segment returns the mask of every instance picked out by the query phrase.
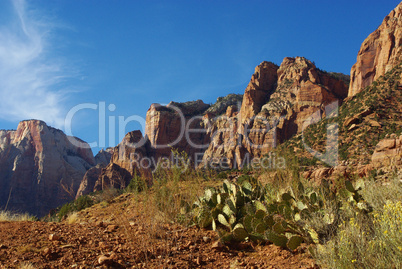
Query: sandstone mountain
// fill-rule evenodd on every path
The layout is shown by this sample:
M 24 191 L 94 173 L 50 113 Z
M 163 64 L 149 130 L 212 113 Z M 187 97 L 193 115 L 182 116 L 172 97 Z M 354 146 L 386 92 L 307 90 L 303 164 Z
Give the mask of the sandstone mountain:
M 348 97 L 350 97 L 355 95 L 394 67 L 399 64 L 402 59 L 401 57 L 402 47 L 402 2 L 395 9 L 391 11 L 389 15 L 385 17 L 381 25 L 373 33 L 369 35 L 363 43 L 359 51 L 356 64 L 351 68 L 351 80 Z
M 223 169 L 241 167 L 253 158 L 265 156 L 273 151 L 299 157 L 302 165 L 321 164 L 303 149 L 306 144 L 318 152 L 326 151 L 327 127 L 329 123 L 339 123 L 339 159 L 343 161 L 339 167 L 324 168 L 308 174 L 314 177 L 328 176 L 334 172 L 346 173 L 351 165 L 356 166 L 358 171 L 367 172 L 370 165 L 380 166 L 391 154 L 398 164 L 400 142 L 394 134 L 395 146 L 388 140 L 375 147 L 388 134 L 397 133 L 401 126 L 402 110 L 402 96 L 399 84 L 402 75 L 401 58 L 401 3 L 384 20 L 378 29 L 365 40 L 359 52 L 356 64 L 352 67 L 350 81 L 347 75 L 326 72 L 317 68 L 314 63 L 302 57 L 285 57 L 280 66 L 265 61 L 256 67 L 243 94 L 232 94 L 218 98 L 215 104 L 209 105 L 200 100 L 181 103 L 172 102 L 165 106 L 153 103 L 147 112 L 145 133 L 134 131 L 127 133 L 121 143 L 115 147 L 100 151 L 95 158 L 85 142 L 80 141 L 80 145 L 73 146 L 64 134 L 40 121 L 22 121 L 16 131 L 0 131 L 0 206 L 27 212 L 40 216 L 75 197 L 111 187 L 120 188 L 126 187 L 135 174 L 151 179 L 153 170 L 161 159 L 172 161 L 172 150 L 185 153 L 197 168 L 212 166 Z M 331 106 L 339 109 L 339 116 L 331 119 L 326 118 Z
M 148 111 L 146 122 L 147 128 L 143 138 L 146 142 L 140 151 L 144 157 L 157 159 L 171 154 L 171 148 L 186 152 L 199 167 L 211 165 L 215 162 L 220 162 L 220 166 L 228 168 L 238 167 L 245 163 L 246 158 L 260 157 L 270 152 L 279 145 L 290 140 L 291 148 L 297 150 L 303 148 L 300 134 L 307 125 L 318 122 L 327 116 L 326 107 L 340 105 L 340 116 L 332 120 L 341 122 L 340 135 L 345 139 L 340 142 L 340 160 L 355 156 L 362 156 L 361 167 L 369 162 L 376 143 L 388 133 L 393 131 L 398 123 L 391 123 L 390 115 L 400 118 L 398 101 L 399 93 L 391 97 L 392 89 L 380 99 L 374 97 L 380 94 L 374 85 L 365 96 L 357 95 L 364 88 L 378 80 L 398 66 L 400 59 L 401 29 L 400 25 L 401 3 L 384 20 L 380 27 L 365 40 L 359 52 L 356 63 L 352 68 L 349 86 L 349 76 L 337 73 L 328 73 L 317 68 L 314 63 L 302 57 L 285 58 L 280 66 L 267 62 L 262 62 L 255 70 L 241 100 L 233 95 L 219 98 L 216 104 L 209 107 L 201 101 L 182 103 L 172 103 L 167 106 L 153 104 Z M 306 129 L 306 141 L 317 151 L 325 151 L 326 128 L 327 120 Z M 126 154 L 119 159 L 114 158 L 105 173 L 112 171 L 121 178 L 132 176 L 134 170 L 126 168 L 134 161 Z M 379 86 L 381 92 L 392 87 L 398 92 L 398 86 L 393 80 L 399 81 L 398 72 L 393 72 L 392 79 L 384 78 Z M 364 145 L 365 133 L 371 134 L 371 143 Z M 185 134 L 191 129 L 189 136 L 185 139 Z M 114 153 L 119 152 L 117 146 Z M 355 134 L 358 139 L 352 139 Z
M 299 135 L 280 146 L 279 151 L 298 156 L 302 159 L 304 164 L 321 164 L 318 160 L 313 158 L 309 153 L 303 150 L 302 140 L 318 152 L 324 152 L 326 143 L 326 132 L 328 124 L 339 124 L 338 138 L 340 166 L 333 168 L 318 168 L 314 173 L 310 173 L 312 178 L 322 178 L 322 176 L 314 176 L 319 174 L 329 176 L 339 170 L 344 174 L 354 173 L 366 177 L 373 168 L 382 173 L 393 172 L 401 169 L 400 142 L 398 138 L 401 133 L 402 121 L 402 98 L 401 85 L 402 71 L 401 28 L 401 22 L 402 2 L 386 17 L 378 29 L 368 36 L 362 45 L 357 57 L 357 62 L 351 69 L 351 81 L 347 98 L 339 110 L 339 117 L 324 120 L 306 129 L 303 137 Z M 297 153 L 292 149 L 298 149 Z
M 271 63 L 264 62 L 257 66 L 248 86 L 245 91 L 241 108 L 239 113 L 227 113 L 225 117 L 215 118 L 208 121 L 208 125 L 213 126 L 207 130 L 211 138 L 211 142 L 203 157 L 204 163 L 214 160 L 225 159 L 229 167 L 242 166 L 246 158 L 261 157 L 268 153 L 279 144 L 302 131 L 302 127 L 305 120 L 314 115 L 320 119 L 325 116 L 325 106 L 334 102 L 342 103 L 343 99 L 347 96 L 347 76 L 338 76 L 317 69 L 313 63 L 302 57 L 290 58 L 286 57 L 279 67 Z
M 150 155 L 156 159 L 158 159 L 164 156 L 170 156 L 172 147 L 188 153 L 191 157 L 198 152 L 202 152 L 201 146 L 205 145 L 206 141 L 206 136 L 205 132 L 202 132 L 202 119 L 201 115 L 210 107 L 200 100 L 182 103 L 171 102 L 166 106 L 162 106 L 158 104 L 152 104 L 147 112 L 146 119 L 146 128 L 145 135 L 150 143 Z M 196 131 L 192 132 L 188 131 L 191 129 L 197 129 L 201 132 Z
M 190 102 L 181 103 L 170 102 L 167 106 L 162 106 L 158 104 L 152 104 L 147 113 L 146 120 L 146 134 L 144 137 L 140 131 L 134 131 L 127 133 L 121 143 L 113 149 L 110 163 L 105 167 L 98 166 L 91 168 L 85 176 L 77 193 L 77 197 L 82 195 L 112 187 L 119 188 L 123 188 L 127 186 L 135 174 L 148 178 L 152 178 L 151 171 L 162 158 L 170 158 L 173 147 L 181 152 L 184 151 L 190 154 L 199 153 L 203 151 L 194 147 L 187 141 L 192 141 L 197 144 L 204 143 L 206 135 L 202 133 L 194 133 L 189 135 L 187 140 L 184 132 L 187 125 L 191 128 L 202 130 L 200 125 L 201 117 L 193 117 L 203 113 L 211 107 L 200 100 Z M 214 112 L 219 111 L 220 107 L 216 107 Z
M 171 157 L 172 149 L 178 152 L 185 152 L 194 165 L 199 167 L 217 165 L 221 168 L 230 168 L 242 166 L 246 158 L 261 157 L 271 151 L 276 145 L 288 139 L 302 130 L 303 122 L 315 112 L 319 120 L 325 116 L 325 106 L 334 102 L 342 103 L 347 94 L 348 76 L 328 73 L 317 69 L 311 61 L 301 57 L 285 58 L 280 67 L 272 63 L 264 62 L 257 66 L 243 96 L 233 94 L 219 98 L 216 103 L 210 106 L 200 100 L 183 103 L 170 102 L 166 107 L 158 104 L 152 104 L 147 113 L 145 137 L 138 131 L 128 133 L 121 143 L 114 148 L 111 161 L 106 168 L 96 167 L 91 169 L 83 181 L 77 196 L 109 187 L 126 187 L 134 174 L 141 174 L 151 178 L 151 171 L 161 159 Z M 94 179 L 99 174 L 98 180 Z
M 38 120 L 30 120 L 19 123 L 17 130 L 13 131 L 0 130 L 0 208 L 14 211 L 25 212 L 38 216 L 42 216 L 48 213 L 50 209 L 57 207 L 73 199 L 75 194 L 86 171 L 96 163 L 88 144 L 76 138 L 67 137 L 62 131 L 48 126 L 43 122 Z M 75 141 L 74 145 L 70 142 L 71 138 Z

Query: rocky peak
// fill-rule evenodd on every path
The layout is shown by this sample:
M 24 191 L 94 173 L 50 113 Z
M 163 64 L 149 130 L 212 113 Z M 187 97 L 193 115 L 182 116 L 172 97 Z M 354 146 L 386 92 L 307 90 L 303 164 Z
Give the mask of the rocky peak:
M 244 123 L 256 115 L 260 112 L 261 108 L 269 99 L 270 95 L 275 89 L 277 81 L 277 74 L 278 66 L 270 62 L 264 61 L 259 65 L 255 68 L 255 72 L 252 76 L 243 96 L 243 100 L 242 105 L 240 111 L 240 122 Z
M 348 86 L 345 82 L 346 75 L 334 74 L 328 73 L 320 70 L 309 60 L 303 57 L 285 57 L 278 70 L 278 77 L 277 88 L 271 96 L 269 102 L 262 107 L 262 111 L 267 115 L 279 117 L 288 114 L 293 110 L 298 113 L 304 108 L 313 106 L 318 107 L 325 105 L 337 100 L 341 103 L 343 99 L 347 96 Z
M 203 113 L 203 112 L 209 108 L 209 105 L 204 103 L 202 100 L 197 100 L 195 101 L 191 101 L 180 103 L 171 101 L 171 102 L 165 107 L 169 109 L 172 108 L 178 109 L 177 108 L 186 116 L 190 116 Z
M 348 97 L 351 97 L 360 92 L 374 81 L 400 63 L 401 59 L 402 46 L 402 33 L 401 29 L 402 23 L 402 2 L 395 9 L 391 11 L 389 15 L 385 17 L 381 25 L 372 33 L 367 37 L 361 46 L 357 56 L 357 61 L 351 70 L 351 81 L 349 89 Z
M 203 166 L 210 160 L 226 158 L 229 167 L 236 165 L 241 166 L 246 157 L 261 157 L 270 152 L 277 143 L 281 143 L 301 131 L 304 123 L 309 117 L 318 112 L 319 119 L 325 116 L 325 105 L 336 101 L 340 103 L 347 95 L 348 85 L 344 82 L 346 77 L 342 75 L 327 73 L 316 68 L 315 64 L 303 57 L 285 57 L 280 67 L 268 62 L 264 62 L 257 66 L 245 91 L 239 117 L 235 111 L 235 107 L 227 107 L 226 116 L 215 120 L 209 131 L 211 142 L 203 157 Z M 215 132 L 220 129 L 225 131 Z
M 241 94 L 229 94 L 229 95 L 222 97 L 218 97 L 215 103 L 208 108 L 205 113 L 206 114 L 211 114 L 215 116 L 217 116 L 221 115 L 226 112 L 229 107 L 232 106 L 237 106 L 242 103 L 243 95 Z
M 105 149 L 102 149 L 96 154 L 95 159 L 96 164 L 101 164 L 106 165 L 109 163 L 112 156 L 113 152 L 114 149 L 111 147 L 109 147 Z
M 103 190 L 109 188 L 126 188 L 135 174 L 151 178 L 150 168 L 153 164 L 151 163 L 149 147 L 150 147 L 149 142 L 146 137 L 143 137 L 141 131 L 137 130 L 127 133 L 121 142 L 117 146 L 110 150 L 111 154 L 110 162 L 105 165 L 101 163 L 87 171 L 81 183 L 78 191 L 76 197 L 96 191 Z
M 21 121 L 16 131 L 0 131 L 0 208 L 4 208 L 7 203 L 8 210 L 16 210 L 42 216 L 52 209 L 73 199 L 85 172 L 96 163 L 88 144 L 77 138 L 68 137 L 60 130 L 48 126 L 43 121 L 35 120 Z
M 314 83 L 319 83 L 319 79 L 315 65 L 310 61 L 303 57 L 298 57 L 294 58 L 290 57 L 286 57 L 282 62 L 278 70 L 278 85 L 284 83 L 288 81 L 292 81 L 300 84 L 302 80 L 307 81 L 305 80 L 310 80 Z

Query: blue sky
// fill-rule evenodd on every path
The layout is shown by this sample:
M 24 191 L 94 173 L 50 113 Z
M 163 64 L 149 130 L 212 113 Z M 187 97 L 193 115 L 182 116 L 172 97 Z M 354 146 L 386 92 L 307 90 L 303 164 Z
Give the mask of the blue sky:
M 114 146 L 120 141 L 119 134 L 118 116 L 144 118 L 151 103 L 167 103 L 172 100 L 179 102 L 200 99 L 207 103 L 214 103 L 217 97 L 233 93 L 243 93 L 256 65 L 265 60 L 280 64 L 285 56 L 303 56 L 313 61 L 321 69 L 349 74 L 351 66 L 355 63 L 358 50 L 364 39 L 380 25 L 383 19 L 399 2 L 389 0 L 343 1 L 270 1 L 202 1 L 56 0 L 1 0 L 0 8 L 0 129 L 15 129 L 20 119 L 40 119 L 57 128 L 64 129 L 66 116 L 72 108 L 77 110 L 72 119 L 71 132 L 85 141 L 98 144 L 93 149 L 96 154 L 100 146 Z M 105 104 L 105 141 L 99 140 L 99 109 Z M 134 121 L 129 123 L 121 133 L 141 128 L 141 124 Z

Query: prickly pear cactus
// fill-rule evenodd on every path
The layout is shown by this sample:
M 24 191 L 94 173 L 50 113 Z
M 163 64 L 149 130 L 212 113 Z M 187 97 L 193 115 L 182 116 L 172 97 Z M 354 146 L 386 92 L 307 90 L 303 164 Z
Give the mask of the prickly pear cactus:
M 275 245 L 293 250 L 297 248 L 303 241 L 309 242 L 313 242 L 311 235 L 300 224 L 299 220 L 307 216 L 312 212 L 321 208 L 321 201 L 315 192 L 306 193 L 303 186 L 299 186 L 299 191 L 300 195 L 297 197 L 291 192 L 286 192 L 279 195 L 277 200 L 267 204 L 266 190 L 256 180 L 249 177 L 241 177 L 236 184 L 225 180 L 220 188 L 210 188 L 205 191 L 204 196 L 201 197 L 194 203 L 192 211 L 194 222 L 201 227 L 211 227 L 218 232 L 223 242 L 232 241 L 246 241 L 271 242 Z

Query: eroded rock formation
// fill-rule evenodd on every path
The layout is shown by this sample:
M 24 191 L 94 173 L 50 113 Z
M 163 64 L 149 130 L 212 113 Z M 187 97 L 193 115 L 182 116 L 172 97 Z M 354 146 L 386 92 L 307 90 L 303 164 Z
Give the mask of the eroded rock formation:
M 243 96 L 243 100 L 239 116 L 240 116 L 240 122 L 243 124 L 251 118 L 257 115 L 260 111 L 262 106 L 268 101 L 270 96 L 276 88 L 278 78 L 277 74 L 278 66 L 270 62 L 264 61 L 259 65 L 255 68 L 255 72 L 252 76 Z
M 240 113 L 232 112 L 232 108 L 228 108 L 228 112 L 223 117 L 210 119 L 205 117 L 205 125 L 211 126 L 208 131 L 211 142 L 204 155 L 204 163 L 214 159 L 225 159 L 229 167 L 244 165 L 244 158 L 261 157 L 269 152 L 278 144 L 288 139 L 297 133 L 301 132 L 306 121 L 317 121 L 326 116 L 326 106 L 331 104 L 335 107 L 340 104 L 347 95 L 347 76 L 324 72 L 316 68 L 312 62 L 302 57 L 291 58 L 286 57 L 279 68 L 272 63 L 262 62 L 256 69 L 244 94 Z
M 111 147 L 109 147 L 105 149 L 102 149 L 96 154 L 95 159 L 96 164 L 102 164 L 106 165 L 110 162 L 113 152 L 114 149 Z
M 152 160 L 149 157 L 150 152 L 149 147 L 149 141 L 143 137 L 141 131 L 133 131 L 126 134 L 121 143 L 110 151 L 112 151 L 112 155 L 110 161 L 107 165 L 98 165 L 90 169 L 85 175 L 76 196 L 78 197 L 91 192 L 102 190 L 113 187 L 114 188 L 123 188 L 127 187 L 134 174 L 142 175 L 146 177 L 150 177 L 150 169 Z
M 372 164 L 374 168 L 378 169 L 386 167 L 393 167 L 393 168 L 402 166 L 402 136 L 398 137 L 394 134 L 389 137 L 382 140 L 378 143 L 372 156 Z
M 402 30 L 401 32 L 402 20 L 402 2 L 395 9 L 391 11 L 389 15 L 385 17 L 381 25 L 374 32 L 369 35 L 363 43 L 358 53 L 356 64 L 351 68 L 351 80 L 348 97 L 354 96 L 368 86 L 379 77 L 383 75 L 397 65 L 400 64 L 401 58 Z
M 183 151 L 192 156 L 197 153 L 205 151 L 205 143 L 207 143 L 206 132 L 202 125 L 202 115 L 210 106 L 199 100 L 190 102 L 180 103 L 171 102 L 166 106 L 162 106 L 158 104 L 152 104 L 147 113 L 146 118 L 146 136 L 150 142 L 150 156 L 156 159 L 160 159 L 162 157 L 170 156 L 172 149 L 178 149 L 179 151 Z
M 57 207 L 73 199 L 83 177 L 87 170 L 95 165 L 95 160 L 88 144 L 76 138 L 67 137 L 62 131 L 48 126 L 44 122 L 37 120 L 21 121 L 16 131 L 0 131 L 0 208 L 25 212 L 38 216 L 42 216 L 48 213 L 50 209 Z

